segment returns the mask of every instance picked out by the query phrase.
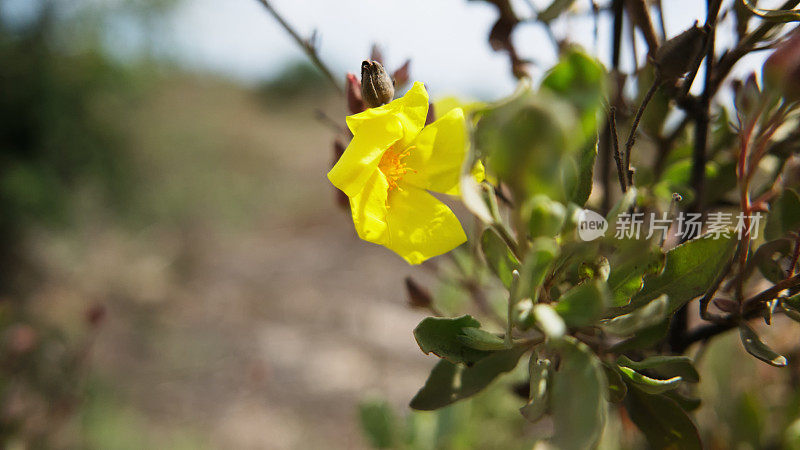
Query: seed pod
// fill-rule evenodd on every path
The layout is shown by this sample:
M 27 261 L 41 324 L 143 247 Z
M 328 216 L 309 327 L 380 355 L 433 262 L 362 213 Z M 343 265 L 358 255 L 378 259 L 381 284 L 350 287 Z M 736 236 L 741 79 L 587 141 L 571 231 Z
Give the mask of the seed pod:
M 368 60 L 362 61 L 361 73 L 362 77 L 361 82 L 361 86 L 362 98 L 366 107 L 370 108 L 377 107 L 390 102 L 394 96 L 394 86 L 390 77 L 379 62 Z
M 704 46 L 707 33 L 705 29 L 700 27 L 695 23 L 692 27 L 678 35 L 670 39 L 663 44 L 656 53 L 654 60 L 659 77 L 663 80 L 677 79 L 687 73 L 691 68 L 693 63 L 699 58 Z

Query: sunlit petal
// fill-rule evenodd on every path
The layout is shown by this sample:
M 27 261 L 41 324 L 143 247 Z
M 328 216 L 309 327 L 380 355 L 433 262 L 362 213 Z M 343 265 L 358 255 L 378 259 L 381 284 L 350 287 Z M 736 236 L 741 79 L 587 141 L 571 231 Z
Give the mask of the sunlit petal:
M 385 176 L 379 171 L 375 171 L 365 184 L 363 190 L 354 196 L 350 197 L 350 205 L 355 228 L 360 238 L 373 243 L 382 244 L 386 238 L 387 222 L 386 224 L 388 185 Z
M 383 153 L 399 139 L 403 136 L 403 128 L 400 121 L 394 115 L 383 115 L 363 123 L 339 160 L 329 172 L 328 177 L 332 184 L 344 192 L 350 197 L 357 195 L 363 188 L 368 179 L 377 171 L 377 167 Z
M 459 245 L 466 241 L 466 236 L 457 218 L 449 207 L 424 190 L 411 186 L 403 186 L 402 189 L 390 191 L 388 201 L 389 206 L 386 218 L 388 226 L 388 233 L 386 241 L 382 244 L 395 252 L 411 264 L 418 264 L 432 257 L 437 256 L 452 250 Z
M 411 172 L 403 178 L 406 182 L 425 189 L 443 193 L 457 192 L 460 174 L 467 150 L 467 138 L 465 121 L 463 111 L 459 108 L 454 108 L 445 115 L 426 127 L 422 131 L 412 143 L 405 161 Z

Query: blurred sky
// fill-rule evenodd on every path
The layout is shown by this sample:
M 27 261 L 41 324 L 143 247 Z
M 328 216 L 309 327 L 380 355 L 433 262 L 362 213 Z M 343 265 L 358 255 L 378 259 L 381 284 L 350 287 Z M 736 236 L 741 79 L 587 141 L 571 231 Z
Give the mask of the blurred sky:
M 494 97 L 511 92 L 514 86 L 506 57 L 491 50 L 486 38 L 496 16 L 494 7 L 483 1 L 449 0 L 271 0 L 274 7 L 305 36 L 317 28 L 321 56 L 337 73 L 358 72 L 361 60 L 368 55 L 371 43 L 376 42 L 382 46 L 390 67 L 398 66 L 405 58 L 412 57 L 412 78 L 426 82 L 434 94 L 466 93 L 481 97 Z M 229 74 L 244 80 L 256 80 L 277 73 L 287 61 L 304 58 L 300 50 L 256 0 L 187 0 L 175 17 L 171 31 L 178 57 L 185 63 Z M 595 42 L 588 0 L 577 0 L 576 8 L 587 13 L 567 20 L 559 20 L 554 26 L 557 36 L 570 35 L 572 39 L 608 62 L 610 49 L 609 36 L 610 20 L 602 20 L 599 25 L 599 41 Z M 547 68 L 553 64 L 554 54 L 547 37 L 538 25 L 530 24 L 517 27 L 514 38 L 521 53 Z M 705 16 L 705 2 L 698 0 L 665 0 L 666 13 L 665 22 L 668 34 L 673 36 Z M 515 0 L 513 4 L 518 14 L 523 17 L 533 14 L 528 1 Z M 732 35 L 729 29 L 722 32 L 718 45 L 731 45 Z M 538 6 L 549 4 L 549 0 L 532 1 Z M 626 64 L 630 63 L 630 52 L 625 52 Z M 642 58 L 644 45 L 640 43 L 639 52 Z M 543 69 L 534 67 L 534 76 Z
M 453 0 L 270 0 L 273 5 L 302 35 L 309 36 L 316 28 L 321 57 L 338 76 L 348 71 L 358 73 L 361 60 L 367 57 L 372 43 L 379 43 L 391 69 L 398 66 L 407 58 L 412 58 L 412 79 L 425 82 L 434 95 L 458 94 L 490 99 L 510 93 L 515 86 L 506 55 L 492 51 L 487 42 L 488 33 L 496 18 L 495 7 L 483 1 Z M 256 82 L 278 74 L 289 62 L 305 60 L 303 53 L 257 0 L 181 0 L 174 14 L 158 18 L 160 24 L 143 37 L 123 18 L 112 22 L 107 31 L 111 51 L 121 55 L 134 54 L 144 43 L 157 53 L 196 69 L 209 70 L 247 82 Z M 610 58 L 610 19 L 604 14 L 598 25 L 599 40 L 594 40 L 594 27 L 589 0 L 576 0 L 574 8 L 578 13 L 557 20 L 553 25 L 556 37 L 568 36 L 607 63 Z M 553 47 L 539 24 L 527 23 L 516 28 L 513 38 L 522 56 L 533 60 L 532 72 L 535 78 L 554 64 L 555 58 Z M 663 0 L 666 10 L 665 24 L 668 36 L 673 36 L 705 17 L 705 2 L 701 0 Z M 519 17 L 534 17 L 532 4 L 541 9 L 552 0 L 511 0 Z M 757 68 L 765 57 L 763 53 L 746 57 L 734 72 L 734 76 Z M 732 45 L 734 34 L 728 21 L 718 34 L 718 50 Z M 37 1 L 32 0 L 0 0 L 0 5 L 23 12 Z M 63 5 L 85 4 L 105 6 L 124 3 L 126 0 L 80 0 Z M 630 66 L 632 52 L 623 47 L 623 70 Z M 781 0 L 762 0 L 758 6 L 769 7 L 779 4 Z M 638 51 L 640 62 L 644 60 L 644 43 L 639 36 Z M 734 1 L 723 0 L 723 10 Z

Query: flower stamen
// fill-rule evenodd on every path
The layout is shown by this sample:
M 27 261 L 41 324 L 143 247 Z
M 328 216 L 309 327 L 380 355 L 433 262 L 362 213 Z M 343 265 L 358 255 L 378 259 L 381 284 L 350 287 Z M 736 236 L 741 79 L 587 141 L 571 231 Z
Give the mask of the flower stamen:
M 386 177 L 390 191 L 396 188 L 399 190 L 399 180 L 408 172 L 416 173 L 416 171 L 407 167 L 406 163 L 403 160 L 415 146 L 411 146 L 398 153 L 393 147 L 389 148 L 383 155 L 379 163 L 378 168 Z

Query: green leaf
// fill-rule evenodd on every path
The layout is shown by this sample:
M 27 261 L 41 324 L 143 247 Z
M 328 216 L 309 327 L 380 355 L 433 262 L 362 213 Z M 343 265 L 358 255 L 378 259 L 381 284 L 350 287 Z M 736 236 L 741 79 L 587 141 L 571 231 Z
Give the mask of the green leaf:
M 572 187 L 567 189 L 568 194 L 567 199 L 571 202 L 583 207 L 588 200 L 592 191 L 593 183 L 593 173 L 595 162 L 597 155 L 597 139 L 583 146 L 575 161 L 577 173 L 574 173 L 570 176 L 565 176 L 565 183 Z
M 523 216 L 528 218 L 530 236 L 534 238 L 541 237 L 552 238 L 559 234 L 563 226 L 566 219 L 566 209 L 563 204 L 553 201 L 546 196 L 542 195 L 535 195 L 526 204 Z
M 683 410 L 688 412 L 693 411 L 699 408 L 702 403 L 700 399 L 686 396 L 679 392 L 679 390 L 673 390 L 663 393 L 662 395 L 676 402 Z
M 506 288 L 511 287 L 512 277 L 512 270 L 519 270 L 519 262 L 503 240 L 493 229 L 487 228 L 483 233 L 481 237 L 481 247 L 485 258 L 490 268 L 498 277 Z
M 593 448 L 600 439 L 605 423 L 607 403 L 604 398 L 607 387 L 602 364 L 586 345 L 571 338 L 559 342 L 556 347 L 561 357 L 559 368 L 552 376 L 552 388 L 550 392 L 552 415 L 555 429 L 552 441 L 557 448 L 568 449 L 582 449 Z
M 610 227 L 614 227 L 620 214 L 621 214 L 629 210 L 636 203 L 638 192 L 635 187 L 630 187 L 609 212 L 606 216 L 606 219 Z
M 618 358 L 617 364 L 639 371 L 654 369 L 660 374 L 666 374 L 666 376 L 679 376 L 685 381 L 694 383 L 699 382 L 699 375 L 693 364 L 691 358 L 684 356 L 654 356 L 648 357 L 640 361 L 634 361 L 623 355 Z
M 735 247 L 730 239 L 714 239 L 702 237 L 687 242 L 674 248 L 666 253 L 664 268 L 661 273 L 645 277 L 643 289 L 632 298 L 630 305 L 634 307 L 643 305 L 664 294 L 668 296 L 668 312 L 673 312 L 691 300 L 703 294 L 714 280 L 727 261 L 731 257 Z
M 578 153 L 568 160 L 564 167 L 564 181 L 567 200 L 581 206 L 585 205 L 591 193 L 593 184 L 593 171 L 597 153 L 597 133 L 599 118 L 606 89 L 606 72 L 604 67 L 595 59 L 575 47 L 566 49 L 559 62 L 546 76 L 542 82 L 542 90 L 552 92 L 569 101 L 577 109 L 580 122 L 581 140 Z M 548 16 L 547 9 L 538 16 Z M 556 6 L 557 0 L 551 7 Z
M 631 337 L 618 343 L 611 347 L 610 351 L 614 353 L 621 353 L 633 350 L 649 349 L 655 346 L 665 338 L 669 330 L 669 320 L 663 320 L 655 325 L 645 328 L 639 330 Z
M 660 253 L 644 251 L 640 251 L 632 254 L 626 254 L 625 258 L 621 258 L 623 262 L 614 266 L 612 269 L 608 279 L 608 287 L 612 294 L 612 305 L 618 307 L 626 306 L 633 295 L 640 291 L 643 285 L 643 278 L 650 270 L 653 265 L 661 257 Z
M 476 125 L 475 136 L 476 150 L 480 157 L 486 157 L 489 171 L 508 184 L 517 197 L 523 199 L 535 194 L 543 194 L 557 201 L 565 201 L 571 192 L 567 192 L 562 179 L 565 166 L 573 164 L 572 155 L 583 146 L 585 139 L 582 133 L 574 133 L 579 127 L 576 109 L 569 103 L 548 91 L 534 92 L 528 88 L 519 93 L 515 98 L 485 110 Z
M 654 300 L 643 306 L 627 314 L 618 316 L 607 321 L 602 326 L 605 331 L 611 334 L 619 336 L 625 336 L 633 334 L 641 330 L 652 327 L 664 321 L 668 314 L 669 300 L 665 293 Z
M 463 363 L 470 365 L 488 356 L 489 352 L 472 348 L 464 344 L 458 337 L 464 335 L 463 330 L 467 328 L 480 328 L 480 323 L 469 315 L 465 315 L 457 318 L 444 318 L 430 317 L 423 319 L 414 331 L 414 336 L 422 351 L 426 354 L 433 353 L 438 356 L 454 363 Z
M 695 196 L 694 190 L 690 187 L 690 175 L 692 168 L 692 162 L 691 158 L 685 158 L 672 164 L 666 168 L 659 181 L 654 188 L 655 193 L 662 198 L 671 198 L 672 194 L 676 192 L 682 196 L 684 202 L 691 202 Z M 705 171 L 706 180 L 715 180 L 718 176 L 719 170 L 719 166 L 715 161 L 710 161 L 706 164 Z
M 470 367 L 453 364 L 446 360 L 439 361 L 431 372 L 425 384 L 411 401 L 410 407 L 416 410 L 429 411 L 438 409 L 475 394 L 487 386 L 496 378 L 503 373 L 513 370 L 516 366 L 520 357 L 527 351 L 527 347 L 520 346 L 511 349 L 494 352 L 476 363 Z
M 606 71 L 602 64 L 576 47 L 570 47 L 565 50 L 558 64 L 552 68 L 542 81 L 542 90 L 550 91 L 569 101 L 579 112 L 584 140 L 593 146 L 596 142 L 598 114 L 601 110 L 606 90 Z
M 697 430 L 694 424 L 688 416 L 675 401 L 668 398 L 663 395 L 650 395 L 635 388 L 629 390 L 624 403 L 629 417 L 644 434 L 651 448 L 658 449 L 701 450 L 703 447 Z
M 551 371 L 551 361 L 544 359 L 539 359 L 535 352 L 530 356 L 529 366 L 530 388 L 529 400 L 527 404 L 520 408 L 520 412 L 525 418 L 531 422 L 536 422 L 545 414 L 549 406 L 548 389 L 549 379 Z
M 739 326 L 740 332 L 740 336 L 743 344 L 748 353 L 768 364 L 778 367 L 782 367 L 786 365 L 787 361 L 785 357 L 775 352 L 762 342 L 754 330 L 744 323 Z
M 606 398 L 609 402 L 619 403 L 624 399 L 627 393 L 627 386 L 622 379 L 619 372 L 615 369 L 604 363 L 603 367 L 608 386 Z
M 622 366 L 618 366 L 619 371 L 627 381 L 643 391 L 650 394 L 658 394 L 677 388 L 682 380 L 681 377 L 675 377 L 664 380 L 656 379 L 643 375 L 628 367 Z
M 783 280 L 786 274 L 777 261 L 772 258 L 777 254 L 780 259 L 790 251 L 790 240 L 783 238 L 775 240 L 766 242 L 760 246 L 748 260 L 747 274 L 751 272 L 751 265 L 755 265 L 764 277 L 771 282 L 776 283 Z
M 573 4 L 575 0 L 553 0 L 551 4 L 537 15 L 537 20 L 548 23 L 555 19 L 565 11 Z
M 362 428 L 366 436 L 373 448 L 392 448 L 396 445 L 397 429 L 397 423 L 396 418 L 390 406 L 387 402 L 378 400 L 363 401 L 359 406 L 359 415 Z
M 554 308 L 557 313 L 561 316 L 568 327 L 581 327 L 591 325 L 600 318 L 606 306 L 610 303 L 608 289 L 605 282 L 601 280 L 593 280 L 574 287 L 562 295 L 558 300 Z
M 521 298 L 529 297 L 536 300 L 535 290 L 542 284 L 550 266 L 558 254 L 559 247 L 555 240 L 551 238 L 540 237 L 533 240 L 520 271 L 520 286 Z
M 782 298 L 780 302 L 781 307 L 785 315 L 796 322 L 800 322 L 800 294 L 794 294 L 796 295 L 786 298 Z
M 764 232 L 767 240 L 774 240 L 784 237 L 790 232 L 800 230 L 800 197 L 794 190 L 786 189 L 782 194 L 771 206 L 769 215 L 766 223 Z
M 457 336 L 459 341 L 473 349 L 488 351 L 501 350 L 507 349 L 504 339 L 486 331 L 478 328 L 467 327 L 461 329 L 461 334 Z

